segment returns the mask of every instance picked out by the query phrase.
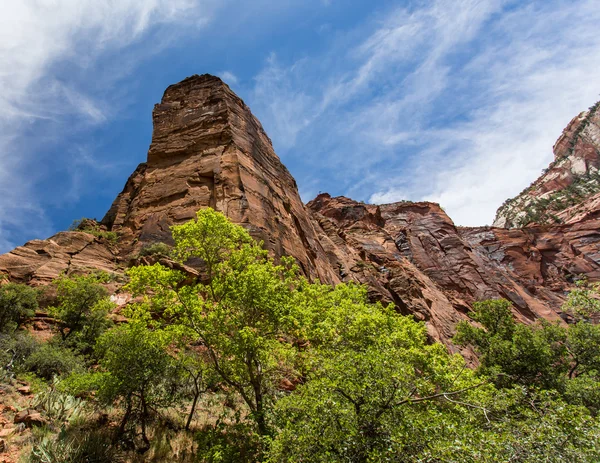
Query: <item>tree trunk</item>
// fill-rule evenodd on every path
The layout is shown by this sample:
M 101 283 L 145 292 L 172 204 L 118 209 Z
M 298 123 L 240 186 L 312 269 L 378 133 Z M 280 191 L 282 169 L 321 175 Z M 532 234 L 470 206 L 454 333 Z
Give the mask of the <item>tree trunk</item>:
M 196 378 L 194 378 L 195 392 L 194 398 L 193 401 L 189 415 L 185 427 L 186 431 L 189 430 L 195 411 L 195 410 L 200 393 L 198 385 L 198 382 Z
M 117 436 L 116 434 L 117 439 L 121 438 L 124 434 L 125 430 L 125 428 L 130 417 L 132 409 L 132 405 L 131 396 L 128 396 L 126 400 L 126 410 L 117 432 Z
M 145 447 L 141 449 L 142 453 L 146 451 L 150 448 L 150 442 L 147 436 L 146 431 L 146 423 L 148 416 L 148 409 L 146 401 L 144 392 L 142 390 L 141 396 L 142 408 L 141 425 L 142 435 L 142 439 L 145 445 Z

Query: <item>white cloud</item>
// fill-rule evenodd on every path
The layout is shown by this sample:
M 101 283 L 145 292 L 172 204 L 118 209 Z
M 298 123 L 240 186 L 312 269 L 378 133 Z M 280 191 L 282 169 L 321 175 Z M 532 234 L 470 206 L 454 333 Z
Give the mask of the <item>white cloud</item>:
M 219 74 L 219 75 L 227 84 L 234 85 L 238 83 L 238 79 L 236 75 L 229 71 L 224 71 L 220 73 Z
M 440 0 L 411 9 L 400 8 L 385 12 L 353 32 L 337 37 L 332 48 L 315 58 L 305 58 L 287 67 L 271 59 L 258 77 L 254 105 L 285 161 L 296 157 L 311 165 L 301 172 L 299 180 L 315 181 L 315 164 L 324 188 L 333 187 L 336 193 L 383 203 L 403 199 L 439 201 L 459 225 L 490 224 L 497 206 L 535 179 L 552 158 L 551 147 L 568 121 L 599 98 L 600 87 L 595 77 L 600 69 L 600 37 L 597 33 L 600 11 L 593 0 L 562 1 Z
M 303 61 L 299 61 L 289 68 L 285 68 L 278 63 L 277 56 L 271 54 L 267 61 L 267 65 L 257 77 L 252 97 L 255 103 L 253 107 L 261 112 L 261 120 L 268 125 L 270 135 L 274 140 L 276 147 L 284 149 L 295 145 L 298 133 L 315 121 L 316 117 L 322 112 L 315 97 L 304 92 L 301 83 L 294 79 L 297 74 L 304 75 Z
M 51 229 L 42 208 L 34 199 L 33 186 L 36 180 L 34 153 L 35 144 L 42 144 L 53 138 L 58 138 L 61 131 L 75 131 L 78 125 L 102 123 L 110 117 L 110 104 L 88 94 L 65 74 L 71 72 L 81 79 L 92 81 L 94 89 L 107 88 L 130 71 L 148 51 L 141 52 L 139 57 L 133 56 L 103 73 L 94 66 L 100 58 L 112 52 L 126 49 L 146 37 L 151 32 L 173 24 L 195 27 L 205 24 L 216 4 L 213 0 L 21 0 L 17 2 L 4 2 L 0 19 L 0 144 L 0 252 L 14 246 L 11 236 L 16 229 L 28 228 L 42 235 Z M 151 48 L 155 51 L 166 45 L 167 36 L 157 36 Z M 70 117 L 68 127 L 60 124 Z M 63 162 L 59 159 L 50 161 Z
M 371 195 L 372 202 L 402 199 L 407 194 L 412 197 L 441 203 L 457 223 L 463 225 L 479 225 L 491 222 L 496 209 L 506 198 L 514 195 L 534 180 L 552 159 L 552 146 L 570 119 L 599 99 L 600 87 L 596 79 L 589 78 L 600 70 L 600 38 L 597 34 L 600 13 L 594 3 L 584 1 L 523 8 L 508 14 L 494 24 L 493 35 L 505 37 L 506 43 L 489 40 L 461 71 L 461 77 L 475 84 L 477 104 L 467 112 L 468 120 L 454 124 L 446 130 L 424 129 L 419 136 L 428 140 L 427 146 L 438 146 L 412 164 L 421 163 L 422 169 L 407 188 L 397 189 L 393 186 Z

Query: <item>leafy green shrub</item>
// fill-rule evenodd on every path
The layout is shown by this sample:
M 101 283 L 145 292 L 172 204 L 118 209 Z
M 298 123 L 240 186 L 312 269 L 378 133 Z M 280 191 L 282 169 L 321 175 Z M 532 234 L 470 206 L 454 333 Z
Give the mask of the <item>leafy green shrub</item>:
M 0 332 L 13 331 L 24 323 L 28 319 L 34 316 L 38 306 L 38 291 L 24 284 L 9 283 L 0 286 Z
M 157 242 L 149 245 L 144 246 L 140 251 L 138 255 L 140 256 L 149 256 L 153 255 L 168 256 L 171 252 L 171 247 L 165 243 L 161 242 Z
M 118 240 L 119 235 L 115 232 L 103 230 L 100 226 L 97 221 L 91 219 L 83 218 L 73 221 L 69 228 L 69 231 L 79 231 L 83 232 L 88 233 L 97 237 L 105 239 L 111 243 L 116 244 Z
M 38 376 L 47 380 L 51 380 L 54 376 L 60 376 L 69 374 L 74 371 L 83 368 L 83 362 L 70 349 L 58 346 L 52 343 L 43 344 L 24 360 L 22 370 L 34 373 Z
M 62 378 L 61 379 L 56 386 L 56 389 L 61 392 L 76 397 L 87 397 L 91 396 L 91 392 L 98 390 L 102 380 L 102 376 L 92 371 L 76 371 Z
M 572 315 L 578 319 L 590 320 L 594 314 L 600 313 L 600 284 L 590 284 L 585 279 L 577 281 L 575 289 L 569 292 L 567 300 L 563 305 L 562 310 Z
M 6 378 L 13 377 L 16 371 L 18 371 L 28 357 L 40 348 L 40 343 L 36 340 L 26 331 L 17 331 L 12 333 L 0 333 L 0 372 L 1 376 Z
M 102 238 L 114 245 L 118 242 L 119 235 L 115 232 L 111 231 L 93 230 L 85 230 L 86 232 L 91 234 L 97 237 Z
M 107 315 L 115 307 L 108 297 L 108 291 L 100 284 L 110 277 L 105 274 L 93 275 L 62 277 L 54 281 L 57 289 L 57 306 L 50 309 L 52 314 L 60 321 L 59 330 L 62 341 L 67 345 L 74 347 L 81 353 L 90 354 L 98 337 L 113 324 Z
M 207 426 L 196 433 L 195 440 L 198 446 L 197 457 L 197 461 L 201 463 L 231 463 L 261 461 L 261 457 L 265 447 L 264 441 L 257 432 L 255 425 L 250 422 L 239 422 L 229 425 L 219 420 L 215 426 Z

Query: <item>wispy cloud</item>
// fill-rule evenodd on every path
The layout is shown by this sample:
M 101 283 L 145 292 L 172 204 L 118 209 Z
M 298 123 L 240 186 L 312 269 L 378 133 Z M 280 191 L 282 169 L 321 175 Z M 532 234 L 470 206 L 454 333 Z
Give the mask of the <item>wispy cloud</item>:
M 600 11 L 593 0 L 562 1 L 441 0 L 383 12 L 357 30 L 339 34 L 330 49 L 317 57 L 305 58 L 286 66 L 272 57 L 257 78 L 254 105 L 281 154 L 299 177 L 300 185 L 321 179 L 321 189 L 333 188 L 335 194 L 345 194 L 374 202 L 386 202 L 404 199 L 439 201 L 459 225 L 479 225 L 491 222 L 496 208 L 509 196 L 514 195 L 533 180 L 552 158 L 551 147 L 568 120 L 599 99 L 600 86 L 595 78 L 600 68 L 600 37 L 597 33 Z M 306 195 L 317 193 L 309 188 Z
M 115 1 L 71 0 L 49 1 L 24 0 L 4 3 L 0 18 L 0 140 L 0 251 L 5 251 L 14 246 L 13 237 L 19 229 L 26 228 L 42 236 L 51 229 L 41 203 L 36 199 L 35 184 L 45 174 L 39 164 L 69 162 L 67 157 L 49 160 L 34 158 L 35 149 L 51 140 L 61 138 L 61 132 L 74 132 L 83 126 L 101 124 L 111 117 L 114 102 L 97 96 L 125 76 L 149 53 L 156 52 L 167 43 L 169 29 L 172 25 L 196 27 L 204 25 L 210 18 L 217 2 L 210 0 L 123 0 Z M 118 63 L 106 63 L 107 69 L 98 68 L 98 61 L 112 52 L 125 51 L 151 34 L 156 34 L 153 46 Z M 74 173 L 79 162 L 67 167 Z M 87 169 L 95 167 L 93 163 L 84 163 Z M 93 82 L 88 87 L 81 82 Z M 71 179 L 77 181 L 76 172 Z
M 238 79 L 236 75 L 233 73 L 229 71 L 224 71 L 220 73 L 219 74 L 219 75 L 227 84 L 234 85 L 238 83 Z

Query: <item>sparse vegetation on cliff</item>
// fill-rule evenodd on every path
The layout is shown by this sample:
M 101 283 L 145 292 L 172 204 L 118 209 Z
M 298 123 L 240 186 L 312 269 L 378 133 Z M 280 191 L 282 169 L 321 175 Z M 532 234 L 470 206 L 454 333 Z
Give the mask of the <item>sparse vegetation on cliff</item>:
M 119 236 L 116 232 L 104 230 L 97 221 L 91 219 L 83 218 L 74 221 L 69 228 L 69 231 L 79 231 L 84 232 L 105 240 L 112 244 L 117 244 Z
M 584 174 L 576 177 L 570 185 L 563 189 L 554 192 L 545 198 L 533 199 L 520 212 L 523 214 L 516 219 L 517 225 L 521 227 L 525 226 L 531 223 L 542 224 L 562 223 L 556 214 L 578 204 L 584 199 L 591 196 L 596 193 L 600 192 L 600 172 L 597 171 Z
M 559 157 L 551 162 L 548 168 L 544 169 L 541 178 L 533 182 L 516 196 L 505 200 L 496 212 L 496 221 L 503 217 L 510 226 L 522 227 L 531 223 L 544 224 L 561 223 L 556 214 L 571 206 L 579 203 L 584 199 L 600 191 L 600 174 L 596 171 L 589 171 L 580 175 L 575 175 L 570 186 L 554 192 L 544 198 L 527 197 L 532 190 L 546 174 L 565 161 L 573 154 L 577 144 L 585 130 L 600 108 L 600 100 L 590 107 L 586 115 L 570 138 L 568 150 Z

